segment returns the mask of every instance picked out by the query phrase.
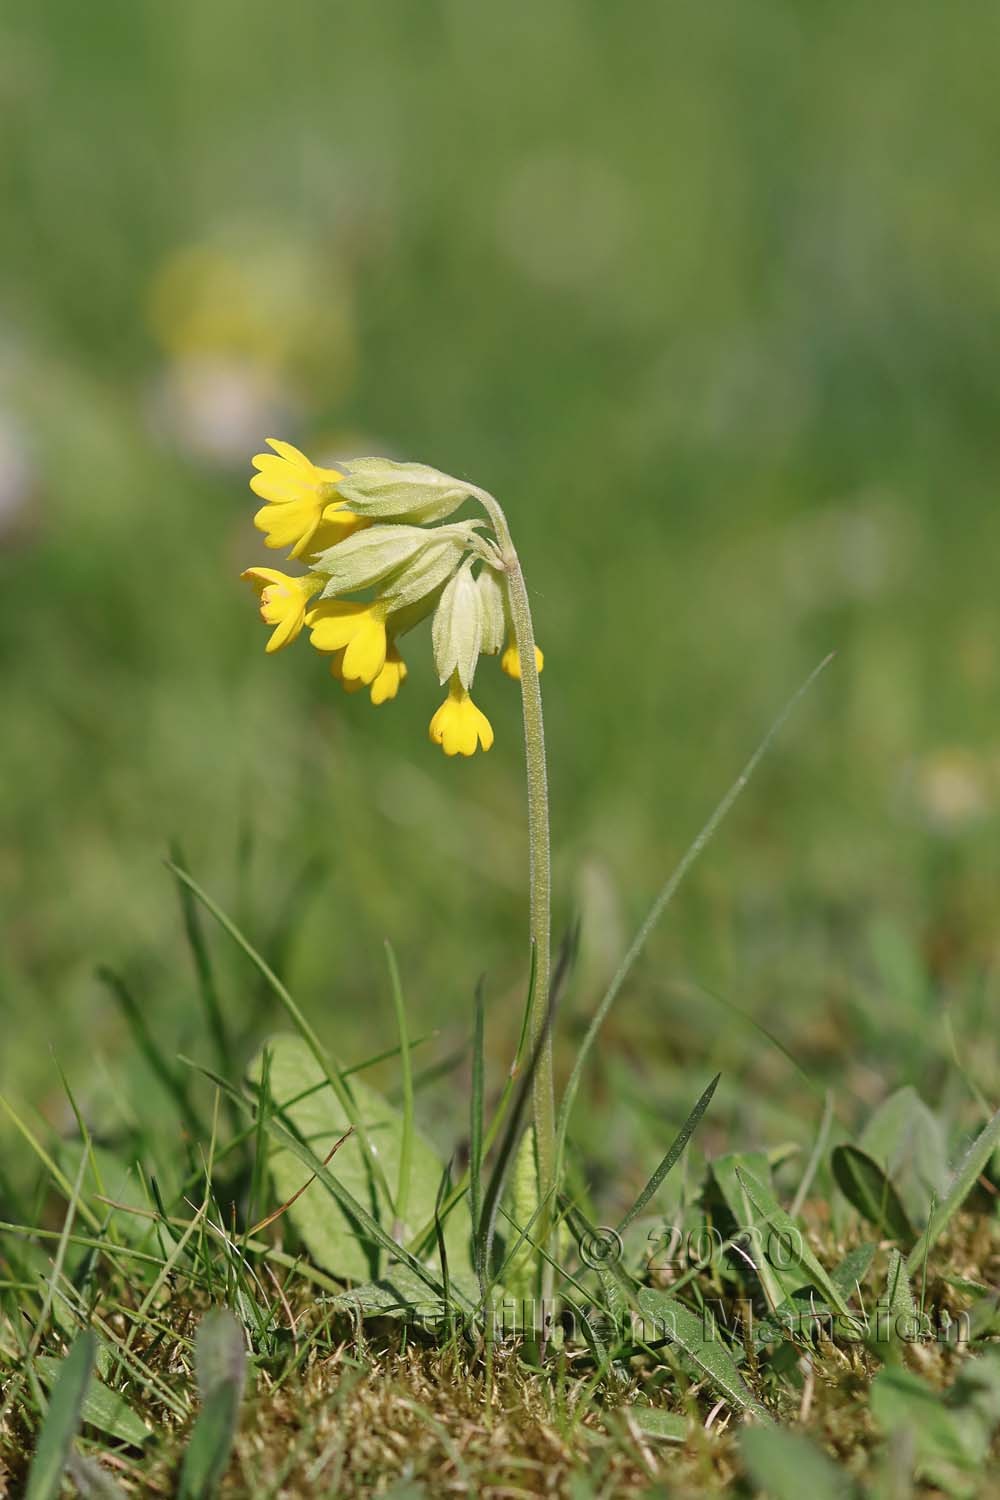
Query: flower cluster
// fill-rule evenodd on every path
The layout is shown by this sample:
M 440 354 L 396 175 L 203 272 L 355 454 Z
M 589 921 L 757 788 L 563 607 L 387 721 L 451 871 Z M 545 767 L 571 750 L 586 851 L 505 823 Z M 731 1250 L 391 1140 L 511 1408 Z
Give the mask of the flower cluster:
M 309 570 L 296 576 L 268 567 L 250 567 L 242 575 L 258 592 L 261 618 L 273 629 L 265 649 L 273 653 L 292 643 L 306 627 L 314 648 L 329 655 L 331 674 L 349 694 L 368 686 L 373 705 L 394 699 L 408 673 L 397 642 L 431 615 L 434 664 L 448 695 L 430 720 L 429 737 L 449 755 L 470 755 L 493 744 L 493 728 L 470 696 L 479 655 L 500 655 L 502 670 L 517 679 L 522 669 L 513 630 L 501 548 L 484 520 L 448 520 L 474 492 L 468 485 L 421 464 L 361 458 L 336 469 L 318 467 L 290 443 L 268 439 L 272 452 L 256 455 L 251 488 L 265 503 L 253 519 L 268 547 L 286 549 Z M 536 649 L 536 665 L 541 671 L 543 654 Z

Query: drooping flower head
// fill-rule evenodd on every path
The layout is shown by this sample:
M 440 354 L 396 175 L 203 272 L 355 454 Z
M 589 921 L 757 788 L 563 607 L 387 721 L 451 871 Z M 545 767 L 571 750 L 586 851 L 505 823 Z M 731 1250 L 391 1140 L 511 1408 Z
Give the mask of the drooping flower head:
M 408 673 L 397 643 L 432 615 L 432 651 L 438 677 L 449 692 L 430 722 L 430 737 L 449 757 L 491 748 L 494 730 L 470 696 L 480 654 L 501 655 L 502 669 L 512 677 L 520 674 L 500 543 L 483 520 L 449 520 L 466 499 L 484 492 L 425 465 L 361 458 L 336 469 L 318 467 L 294 446 L 269 438 L 271 453 L 257 454 L 251 488 L 267 502 L 254 518 L 269 547 L 288 547 L 292 558 L 307 559 L 308 572 L 297 577 L 264 567 L 248 568 L 242 576 L 259 590 L 262 618 L 274 628 L 266 649 L 271 653 L 290 643 L 307 627 L 312 646 L 329 657 L 331 674 L 349 694 L 366 687 L 375 706 L 395 699 Z

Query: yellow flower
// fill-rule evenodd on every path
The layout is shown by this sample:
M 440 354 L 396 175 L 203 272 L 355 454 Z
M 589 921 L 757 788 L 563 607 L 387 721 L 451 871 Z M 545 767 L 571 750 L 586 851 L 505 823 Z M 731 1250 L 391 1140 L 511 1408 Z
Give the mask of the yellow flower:
M 511 678 L 519 680 L 521 676 L 521 667 L 520 656 L 515 640 L 510 640 L 507 645 L 501 657 L 501 669 Z M 535 651 L 536 668 L 539 673 L 543 670 L 544 662 L 544 654 L 536 644 Z
M 360 680 L 364 684 L 373 684 L 386 662 L 388 645 L 385 622 L 388 606 L 382 599 L 368 603 L 333 601 L 322 602 L 309 611 L 306 621 L 311 631 L 311 642 L 319 651 L 344 652 L 341 667 L 343 678 Z
M 243 571 L 241 578 L 251 583 L 257 591 L 260 602 L 260 614 L 265 623 L 275 627 L 265 649 L 269 653 L 279 650 L 296 639 L 303 626 L 309 601 L 321 585 L 321 581 L 312 576 L 294 577 L 272 568 L 255 567 Z
M 372 703 L 377 706 L 394 698 L 409 672 L 395 644 L 389 643 L 384 665 L 371 683 L 370 696 Z M 344 673 L 344 661 L 345 651 L 341 649 L 333 653 L 330 666 L 331 675 L 340 682 L 346 692 L 352 694 L 361 690 L 366 684 L 360 679 L 347 677 Z
M 322 522 L 342 529 L 345 518 L 343 501 L 338 498 L 336 486 L 342 476 L 338 471 L 318 467 L 290 443 L 268 438 L 267 443 L 275 452 L 258 454 L 251 460 L 258 471 L 249 482 L 254 493 L 269 502 L 256 513 L 253 524 L 266 535 L 266 545 L 272 548 L 291 547 L 291 556 L 295 559 L 310 549 Z M 338 541 L 344 533 L 341 529 L 333 539 Z
M 455 673 L 450 680 L 448 697 L 435 713 L 429 725 L 430 740 L 441 746 L 447 756 L 457 755 L 472 756 L 480 744 L 485 752 L 491 748 L 494 738 L 492 727 L 486 717 L 473 702 Z
M 406 664 L 394 644 L 389 644 L 384 666 L 372 683 L 370 695 L 372 703 L 377 706 L 395 698 L 408 673 Z
M 332 654 L 330 662 L 330 673 L 341 685 L 347 694 L 353 694 L 361 690 L 366 685 L 359 679 L 345 678 L 343 670 L 343 661 L 345 653 L 343 647 Z

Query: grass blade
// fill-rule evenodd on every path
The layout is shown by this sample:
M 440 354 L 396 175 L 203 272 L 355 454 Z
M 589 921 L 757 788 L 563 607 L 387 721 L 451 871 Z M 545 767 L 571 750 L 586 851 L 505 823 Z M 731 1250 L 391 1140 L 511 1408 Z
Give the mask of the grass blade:
M 229 1065 L 233 1052 L 225 1021 L 207 942 L 193 893 L 188 885 L 180 879 L 174 871 L 185 934 L 194 965 L 198 990 L 205 1015 L 208 1032 L 213 1041 L 218 1066 L 223 1069 Z M 171 860 L 178 869 L 186 864 L 180 845 L 175 842 L 171 847 Z
M 261 975 L 285 1009 L 299 1033 L 313 1054 L 361 1141 L 371 1171 L 389 1204 L 393 1206 L 393 1198 L 377 1155 L 374 1151 L 367 1131 L 356 1110 L 353 1098 L 337 1065 L 333 1065 L 317 1034 L 283 983 L 236 925 L 188 873 L 169 859 L 167 865 L 181 883 L 187 886 L 210 914 L 244 953 Z
M 203 1125 L 189 1098 L 184 1082 L 179 1078 L 159 1047 L 148 1027 L 142 1009 L 122 977 L 108 967 L 102 965 L 97 970 L 97 978 L 107 988 L 119 1005 L 136 1045 L 154 1074 L 173 1100 L 189 1134 L 196 1140 L 203 1134 Z
M 387 938 L 385 947 L 398 1033 L 402 1082 L 402 1128 L 395 1210 L 394 1239 L 403 1237 L 409 1199 L 414 1123 L 414 1103 L 412 1063 L 404 1001 L 398 965 L 393 948 Z
M 587 1057 L 614 1002 L 651 935 L 687 874 L 714 835 L 745 788 L 767 750 L 799 702 L 833 658 L 832 654 L 823 659 L 790 699 L 771 726 L 742 771 L 710 816 L 657 896 L 611 981 L 596 1011 L 578 1052 L 560 1107 L 557 1125 L 557 1180 L 559 1179 L 569 1121 Z
M 55 1383 L 28 1476 L 24 1500 L 55 1500 L 59 1494 L 71 1444 L 80 1425 L 84 1399 L 96 1357 L 97 1343 L 95 1335 L 89 1329 L 78 1336 L 65 1360 L 61 1361 L 59 1376 Z
M 654 1195 L 665 1178 L 675 1165 L 710 1103 L 722 1074 L 717 1074 L 704 1091 L 690 1113 L 668 1151 L 631 1207 L 619 1223 L 617 1233 L 621 1236 Z
M 404 1247 L 392 1239 L 383 1227 L 334 1175 L 310 1147 L 298 1138 L 290 1124 L 285 1123 L 283 1110 L 274 1103 L 264 1122 L 264 1128 L 307 1167 L 356 1224 L 365 1237 L 375 1242 L 390 1255 L 390 1259 L 403 1262 L 439 1297 L 444 1290 L 435 1275 Z M 238 1102 L 240 1108 L 250 1114 L 255 1114 L 253 1106 L 238 1093 L 227 1081 L 203 1066 L 190 1063 L 226 1094 Z

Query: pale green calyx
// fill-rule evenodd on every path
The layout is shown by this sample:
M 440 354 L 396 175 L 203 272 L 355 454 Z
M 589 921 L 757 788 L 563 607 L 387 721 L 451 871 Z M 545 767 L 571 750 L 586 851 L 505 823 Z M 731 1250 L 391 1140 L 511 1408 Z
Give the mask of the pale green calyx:
M 496 655 L 504 647 L 507 631 L 507 612 L 503 588 L 496 571 L 491 566 L 483 566 L 475 582 L 479 593 L 482 619 L 482 635 L 481 650 L 488 655 Z
M 337 481 L 337 490 L 355 514 L 371 519 L 384 520 L 400 519 L 423 524 L 447 518 L 470 496 L 471 488 L 468 484 L 426 465 L 412 462 L 401 463 L 381 458 L 360 458 L 346 464 L 344 477 Z
M 432 638 L 435 666 L 442 685 L 457 673 L 461 684 L 467 691 L 471 688 L 481 648 L 483 617 L 480 591 L 472 575 L 472 563 L 469 559 L 456 573 L 442 593 L 432 624 Z
M 328 581 L 323 590 L 323 598 L 331 598 L 375 585 L 407 563 L 428 544 L 433 534 L 417 526 L 385 525 L 356 532 L 319 555 L 312 564 L 313 570 L 327 576 Z
M 424 599 L 448 580 L 461 562 L 474 535 L 470 527 L 440 527 L 425 534 L 426 543 L 410 560 L 384 580 L 380 588 L 380 595 L 393 610 L 404 609 Z

